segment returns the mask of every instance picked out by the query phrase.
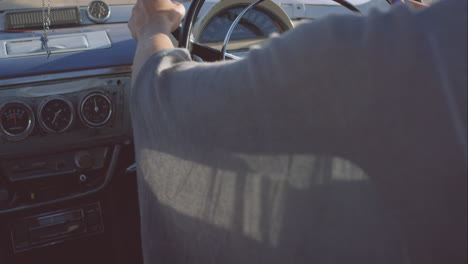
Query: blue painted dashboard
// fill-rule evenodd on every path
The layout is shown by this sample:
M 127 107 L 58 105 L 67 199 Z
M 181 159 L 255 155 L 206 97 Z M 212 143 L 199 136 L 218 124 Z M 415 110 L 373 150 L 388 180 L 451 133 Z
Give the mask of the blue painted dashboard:
M 112 67 L 132 64 L 134 54 L 136 47 L 136 42 L 131 36 L 126 23 L 120 23 L 118 24 L 94 25 L 84 27 L 55 29 L 49 32 L 50 36 L 76 33 L 80 33 L 96 31 L 106 31 L 112 44 L 112 48 L 76 52 L 51 54 L 49 58 L 46 56 L 33 56 L 18 58 L 14 58 L 0 59 L 0 79 L 53 73 Z M 12 39 L 38 37 L 42 35 L 42 30 L 35 30 L 37 31 L 25 33 L 12 33 L 0 32 L 0 39 Z

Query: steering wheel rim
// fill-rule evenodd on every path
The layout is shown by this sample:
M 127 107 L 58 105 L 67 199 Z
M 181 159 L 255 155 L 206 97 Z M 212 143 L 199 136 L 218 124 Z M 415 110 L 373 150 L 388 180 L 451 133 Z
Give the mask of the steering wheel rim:
M 190 38 L 195 21 L 202 7 L 206 0 L 192 0 L 188 9 L 181 28 L 180 26 L 177 30 L 173 32 L 174 37 L 178 40 L 178 47 L 187 49 L 190 53 L 202 57 L 206 61 L 214 61 L 218 60 L 222 56 L 222 52 L 213 48 L 194 42 Z M 337 3 L 353 12 L 358 14 L 362 14 L 359 9 L 352 4 L 346 0 L 331 0 Z M 203 54 L 203 56 L 199 55 Z

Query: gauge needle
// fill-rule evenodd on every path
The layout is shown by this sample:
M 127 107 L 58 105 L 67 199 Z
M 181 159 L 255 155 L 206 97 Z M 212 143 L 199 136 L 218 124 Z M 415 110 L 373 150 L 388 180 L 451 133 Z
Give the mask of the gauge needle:
M 14 116 L 14 125 L 17 125 L 17 121 L 16 114 L 15 112 L 13 118 Z
M 52 121 L 52 124 L 54 124 L 56 119 L 61 112 L 63 110 L 61 109 L 55 113 L 54 118 Z
M 96 98 L 94 98 L 94 105 L 95 103 L 94 111 L 97 112 L 99 111 L 99 107 L 98 107 L 96 102 Z
M 99 12 L 102 16 L 104 14 L 106 10 L 105 9 L 102 4 L 100 5 L 99 6 Z

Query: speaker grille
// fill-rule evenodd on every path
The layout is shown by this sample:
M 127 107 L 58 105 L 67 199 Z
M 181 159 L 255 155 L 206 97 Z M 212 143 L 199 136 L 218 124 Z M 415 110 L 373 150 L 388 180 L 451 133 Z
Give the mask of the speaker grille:
M 13 30 L 29 28 L 43 28 L 43 14 L 42 10 L 32 10 L 34 11 L 29 11 L 11 12 L 7 13 L 5 17 L 6 30 Z M 81 24 L 81 15 L 78 7 L 73 7 L 69 8 L 61 8 L 51 9 L 51 14 L 50 18 L 51 22 L 51 27 L 55 26 L 76 25 Z

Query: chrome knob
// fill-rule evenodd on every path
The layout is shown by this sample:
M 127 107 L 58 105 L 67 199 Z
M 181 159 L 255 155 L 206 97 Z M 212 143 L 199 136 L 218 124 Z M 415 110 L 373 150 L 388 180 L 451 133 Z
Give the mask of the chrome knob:
M 79 177 L 80 182 L 83 182 L 81 183 L 86 182 L 87 178 L 87 176 L 83 174 L 82 173 Z

